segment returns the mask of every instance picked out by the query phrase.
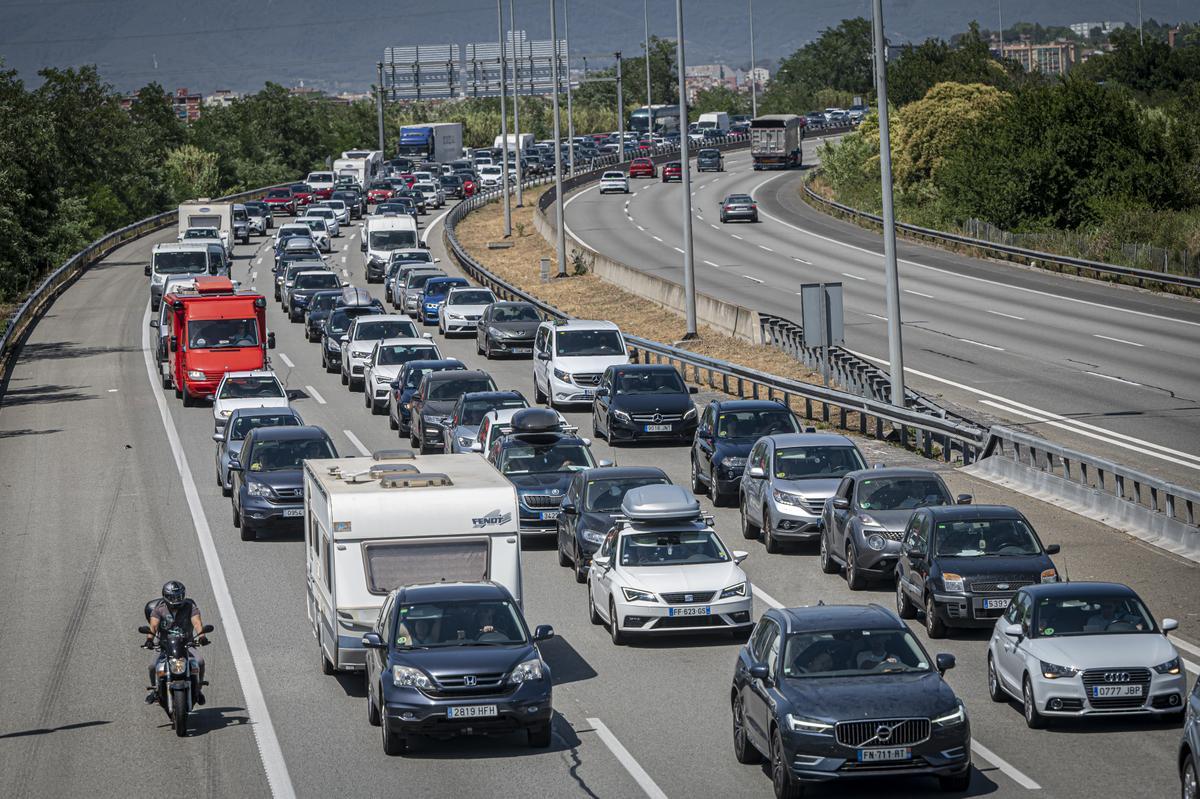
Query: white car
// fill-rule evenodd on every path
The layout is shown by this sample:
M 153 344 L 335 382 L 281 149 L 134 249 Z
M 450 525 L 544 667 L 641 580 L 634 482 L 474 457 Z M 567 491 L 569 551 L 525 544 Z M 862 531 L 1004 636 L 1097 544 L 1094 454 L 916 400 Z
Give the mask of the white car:
M 483 188 L 496 188 L 500 186 L 503 173 L 503 168 L 497 165 L 488 164 L 477 167 L 480 180 L 480 186 Z
M 404 364 L 412 360 L 440 360 L 442 356 L 437 345 L 427 338 L 413 337 L 399 337 L 380 340 L 375 345 L 365 362 L 363 376 L 365 405 L 375 414 L 386 412 L 391 384 L 397 377 Z
M 599 193 L 604 194 L 610 192 L 619 192 L 628 194 L 630 190 L 627 176 L 624 172 L 618 171 L 608 171 L 602 175 L 599 187 Z
M 273 372 L 268 370 L 227 372 L 222 378 L 214 394 L 212 410 L 214 422 L 214 434 L 221 433 L 234 409 L 241 408 L 274 407 L 288 405 L 288 397 L 285 389 Z
M 302 224 L 308 227 L 312 238 L 320 251 L 328 253 L 332 251 L 332 239 L 327 221 L 323 218 L 318 216 L 306 216 L 299 217 L 295 222 Z
M 432 181 L 414 182 L 411 189 L 420 193 L 425 198 L 427 205 L 440 208 L 445 202 L 445 195 L 439 184 L 437 184 Z
M 378 341 L 395 338 L 429 338 L 418 333 L 415 323 L 406 316 L 390 314 L 370 314 L 354 318 L 346 334 L 340 337 L 341 359 L 341 382 L 354 392 L 362 385 L 365 363 Z
M 628 352 L 619 328 L 610 321 L 572 320 L 565 322 L 545 322 L 540 325 L 534 339 L 533 360 L 534 393 L 536 403 L 547 402 L 554 408 L 557 404 L 590 404 L 595 396 L 595 389 L 607 367 L 628 363 Z
M 1091 582 L 1066 582 L 1030 585 L 1018 591 L 1005 614 L 997 622 L 988 645 L 988 687 L 992 700 L 1005 703 L 1010 695 L 1021 702 L 1027 726 L 1041 728 L 1053 717 L 1143 714 L 1181 718 L 1186 707 L 1187 680 L 1179 653 L 1165 635 L 1179 625 L 1173 618 L 1156 622 L 1135 592 L 1123 584 Z
M 486 308 L 498 300 L 490 289 L 471 287 L 455 287 L 450 289 L 445 300 L 440 307 L 438 325 L 440 334 L 448 336 L 450 333 L 475 332 L 479 320 Z
M 672 632 L 748 632 L 752 624 L 752 585 L 739 565 L 747 556 L 746 552 L 730 551 L 711 526 L 711 517 L 704 517 L 694 496 L 685 487 L 672 485 L 649 485 L 630 490 L 622 501 L 620 517 L 592 559 L 587 578 L 590 621 L 608 625 L 613 644 L 624 644 L 630 635 Z
M 322 205 L 308 208 L 304 217 L 309 218 L 318 217 L 325 220 L 328 231 L 332 237 L 340 237 L 340 223 L 337 217 L 337 213 L 331 208 Z
M 489 451 L 492 444 L 499 438 L 512 432 L 512 417 L 523 408 L 500 408 L 488 412 L 481 421 L 475 440 L 465 447 L 471 451 L 485 453 Z M 573 425 L 569 421 L 561 412 L 557 412 L 559 421 L 557 432 L 573 435 L 578 432 L 578 427 Z M 456 452 L 464 450 L 461 441 L 459 447 L 452 447 L 451 451 Z M 591 441 L 584 439 L 589 445 Z
M 336 219 L 340 226 L 349 226 L 351 218 L 351 211 L 344 201 L 339 199 L 332 199 L 323 202 L 323 206 L 331 209 L 334 213 Z

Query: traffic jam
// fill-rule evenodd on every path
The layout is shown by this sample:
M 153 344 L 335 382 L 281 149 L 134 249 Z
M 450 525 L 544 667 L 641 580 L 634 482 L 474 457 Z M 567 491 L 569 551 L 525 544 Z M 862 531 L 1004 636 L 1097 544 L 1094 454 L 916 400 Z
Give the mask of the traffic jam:
M 553 743 L 556 682 L 543 652 L 555 629 L 525 615 L 526 599 L 544 588 L 522 572 L 528 558 L 548 549 L 577 588 L 577 608 L 614 647 L 656 646 L 660 667 L 670 670 L 674 647 L 737 642 L 727 669 L 694 688 L 726 698 L 723 726 L 737 764 L 762 764 L 763 787 L 784 798 L 863 778 L 897 778 L 890 791 L 905 796 L 924 780 L 950 793 L 969 790 L 978 762 L 971 715 L 982 702 L 1005 703 L 1026 726 L 1082 732 L 1114 715 L 1178 725 L 1200 699 L 1169 633 L 1178 627 L 1120 581 L 1068 579 L 1060 546 L 1017 507 L 986 504 L 951 490 L 941 472 L 914 465 L 884 465 L 856 438 L 811 427 L 780 402 L 700 393 L 674 366 L 633 362 L 621 328 L 607 320 L 547 320 L 532 303 L 499 298 L 435 256 L 431 230 L 452 203 L 497 185 L 503 144 L 531 170 L 554 159 L 555 142 L 502 142 L 496 148 L 463 148 L 461 127 L 409 138 L 396 159 L 368 149 L 344 152 L 325 170 L 241 204 L 199 200 L 180 206 L 177 242 L 155 245 L 148 265 L 151 347 L 162 392 L 212 422 L 212 478 L 229 503 L 229 528 L 213 531 L 245 543 L 281 538 L 305 549 L 306 616 L 315 641 L 296 667 L 363 678 L 363 711 L 387 756 L 403 755 L 420 741 L 496 735 L 542 750 Z M 846 590 L 889 589 L 894 601 L 782 606 L 752 582 L 746 560 L 777 557 L 801 551 Z M 345 447 L 341 433 L 306 421 L 288 373 L 295 366 L 332 375 L 367 417 L 385 417 L 391 435 Z M 203 670 L 180 681 L 165 677 L 146 702 L 161 706 L 182 736 L 203 697 Z M 935 644 L 963 636 L 987 679 L 957 692 L 946 677 L 960 659 Z M 630 178 L 661 176 L 648 157 L 602 177 L 601 192 L 629 193 Z M 688 472 L 679 483 L 642 454 L 668 446 Z M 722 219 L 759 219 L 752 197 L 738 195 L 722 206 Z M 288 325 L 309 345 L 281 356 L 275 337 Z M 262 265 L 235 260 L 235 244 L 252 245 Z M 700 151 L 706 168 L 725 170 L 720 151 Z M 350 240 L 361 258 L 361 272 L 342 257 Z M 740 525 L 718 523 L 717 507 L 736 512 Z M 679 177 L 675 161 L 660 172 L 663 182 Z M 617 134 L 579 138 L 607 147 Z M 474 345 L 474 357 L 464 356 L 452 338 Z M 718 763 L 728 752 L 695 752 Z M 513 362 L 527 377 L 513 384 Z

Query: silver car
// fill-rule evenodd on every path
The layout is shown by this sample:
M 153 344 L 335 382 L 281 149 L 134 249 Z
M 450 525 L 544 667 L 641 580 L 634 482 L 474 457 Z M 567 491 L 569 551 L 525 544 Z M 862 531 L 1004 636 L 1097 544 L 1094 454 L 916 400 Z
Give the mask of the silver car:
M 232 489 L 231 476 L 229 468 L 230 459 L 238 457 L 247 434 L 252 429 L 257 427 L 280 426 L 300 426 L 304 424 L 300 415 L 289 407 L 270 407 L 238 408 L 232 411 L 227 423 L 221 431 L 213 433 L 213 439 L 216 443 L 216 480 L 224 496 L 229 496 Z
M 496 410 L 520 409 L 529 407 L 528 402 L 522 394 L 516 391 L 497 391 L 493 392 L 471 392 L 463 394 L 454 408 L 444 429 L 444 452 L 458 454 L 474 452 L 478 437 L 480 425 L 489 412 Z
M 1195 684 L 1188 700 L 1183 736 L 1178 759 L 1181 782 L 1181 795 L 1186 799 L 1197 799 L 1200 795 L 1200 679 Z
M 745 539 L 762 538 L 768 552 L 777 552 L 782 542 L 815 540 L 821 533 L 824 502 L 834 495 L 843 477 L 849 472 L 866 468 L 866 461 L 851 439 L 841 435 L 814 433 L 791 433 L 767 436 L 758 440 L 751 450 L 739 487 L 742 528 Z

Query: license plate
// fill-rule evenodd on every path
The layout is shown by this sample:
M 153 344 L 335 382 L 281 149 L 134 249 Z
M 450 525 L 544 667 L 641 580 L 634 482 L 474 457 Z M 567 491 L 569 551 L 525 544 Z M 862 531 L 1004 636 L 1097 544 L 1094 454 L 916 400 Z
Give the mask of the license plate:
M 649 424 L 645 426 L 645 432 L 649 433 L 658 432 L 670 432 L 672 429 L 672 425 L 668 424 Z
M 304 513 L 304 508 L 293 508 L 291 509 L 286 509 L 282 515 L 286 518 L 302 517 Z
M 539 513 L 541 520 L 555 520 L 560 516 L 560 511 L 547 511 Z
M 1003 609 L 1008 607 L 1011 601 L 1008 597 L 1003 599 L 985 599 L 983 605 L 984 609 Z
M 496 705 L 475 705 L 471 706 L 453 706 L 448 708 L 447 717 L 451 719 L 474 718 L 494 717 L 498 716 L 498 710 Z
M 512 353 L 519 354 L 528 354 L 532 352 L 532 347 L 511 347 L 510 350 Z
M 1103 686 L 1092 686 L 1092 698 L 1119 697 L 1131 697 L 1142 696 L 1144 688 L 1142 685 L 1105 685 Z
M 894 748 L 875 748 L 858 750 L 858 762 L 872 762 L 906 760 L 910 760 L 912 756 L 910 748 L 904 747 L 898 747 Z
M 691 606 L 687 607 L 673 607 L 669 608 L 669 615 L 675 617 L 700 616 L 706 616 L 711 615 L 711 608 L 707 606 Z

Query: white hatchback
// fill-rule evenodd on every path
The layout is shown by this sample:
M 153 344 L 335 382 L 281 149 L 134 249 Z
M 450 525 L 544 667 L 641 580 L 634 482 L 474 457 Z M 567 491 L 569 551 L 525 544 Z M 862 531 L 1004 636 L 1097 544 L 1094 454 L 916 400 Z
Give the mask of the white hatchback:
M 228 372 L 222 378 L 214 394 L 212 410 L 214 422 L 214 433 L 222 433 L 234 409 L 241 408 L 275 407 L 288 405 L 288 397 L 284 387 L 273 372 L 268 370 Z
M 603 194 L 611 192 L 629 193 L 629 188 L 628 177 L 624 172 L 618 171 L 610 171 L 603 173 L 599 186 L 599 193 Z
M 489 289 L 473 287 L 455 287 L 450 289 L 445 300 L 439 308 L 439 318 L 438 322 L 439 332 L 444 336 L 453 333 L 474 332 L 485 309 L 498 300 Z

